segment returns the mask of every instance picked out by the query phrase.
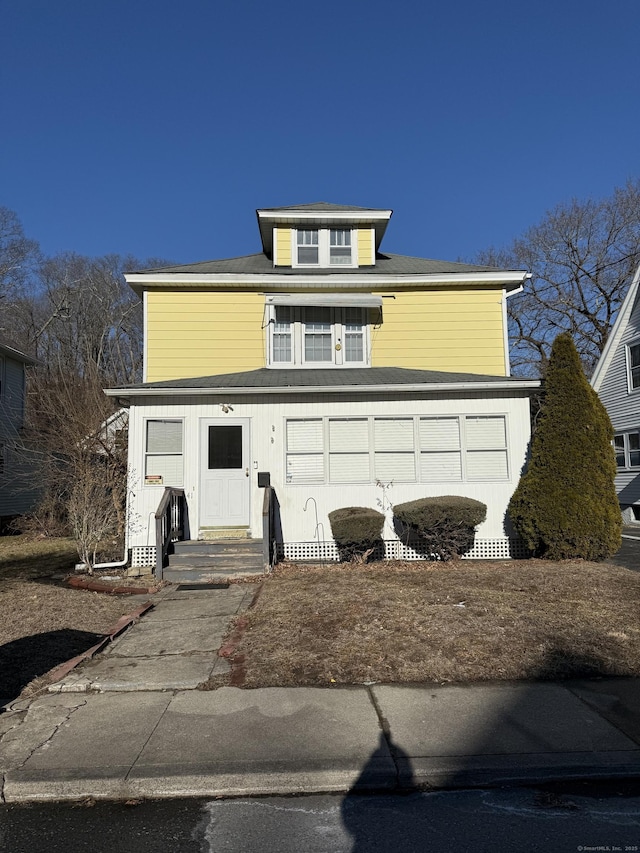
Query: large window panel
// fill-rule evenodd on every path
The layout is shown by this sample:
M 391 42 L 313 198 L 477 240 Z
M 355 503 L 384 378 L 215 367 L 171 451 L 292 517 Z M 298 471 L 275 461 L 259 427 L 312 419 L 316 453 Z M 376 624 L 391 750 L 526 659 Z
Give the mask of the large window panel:
M 360 419 L 329 419 L 329 478 L 331 482 L 343 483 L 356 482 L 368 482 L 370 478 L 369 447 L 369 426 L 368 418 Z
M 458 481 L 462 480 L 462 462 L 459 417 L 442 417 L 440 418 L 421 418 L 419 424 L 420 452 L 420 477 L 423 482 L 439 482 Z
M 466 417 L 465 422 L 466 446 L 466 471 L 468 480 L 481 481 L 503 480 L 508 479 L 508 465 L 506 445 L 506 425 L 504 416 L 481 416 L 479 417 Z
M 375 418 L 374 423 L 375 477 L 383 482 L 398 481 L 410 482 L 416 480 L 414 418 L 390 419 L 383 419 Z
M 301 420 L 288 420 L 286 426 L 286 479 L 288 483 L 320 483 L 324 481 L 323 428 L 322 418 Z
M 299 229 L 297 232 L 297 263 L 301 265 L 317 265 L 319 262 L 319 242 L 317 229 L 309 229 L 303 230 Z

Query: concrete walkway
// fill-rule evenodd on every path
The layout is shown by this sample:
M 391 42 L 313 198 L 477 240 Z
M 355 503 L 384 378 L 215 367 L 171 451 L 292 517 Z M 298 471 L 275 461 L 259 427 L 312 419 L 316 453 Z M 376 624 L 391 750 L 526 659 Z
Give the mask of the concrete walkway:
M 634 777 L 640 771 L 640 679 L 615 679 L 553 683 L 500 683 L 465 686 L 417 685 L 413 686 L 357 685 L 352 687 L 243 690 L 228 686 L 209 691 L 195 688 L 227 665 L 216 653 L 230 617 L 248 607 L 254 588 L 234 585 L 227 590 L 163 593 L 153 610 L 96 659 L 82 665 L 57 686 L 59 691 L 14 705 L 0 717 L 0 776 L 4 801 L 185 796 L 224 796 L 358 790 L 382 790 L 529 783 L 560 779 Z

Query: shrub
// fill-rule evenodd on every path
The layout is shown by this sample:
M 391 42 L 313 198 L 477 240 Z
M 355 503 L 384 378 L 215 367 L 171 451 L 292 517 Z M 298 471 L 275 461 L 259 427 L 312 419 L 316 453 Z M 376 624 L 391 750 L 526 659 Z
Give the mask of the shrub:
M 461 496 L 440 496 L 423 498 L 394 506 L 394 514 L 404 527 L 418 536 L 426 555 L 443 560 L 448 560 L 458 556 L 468 550 L 473 546 L 476 527 L 486 519 L 486 505 L 476 500 Z
M 382 529 L 384 522 L 384 515 L 374 509 L 365 507 L 346 507 L 329 512 L 329 518 L 333 537 L 337 544 L 341 560 L 345 561 L 354 560 L 365 562 L 382 541 Z
M 532 439 L 530 464 L 510 501 L 508 512 L 515 529 L 535 555 L 551 559 L 577 558 L 603 560 L 619 549 L 622 520 L 614 484 L 616 469 L 614 452 L 611 443 L 613 432 L 606 410 L 584 376 L 578 354 L 569 333 L 562 333 L 554 342 L 546 377 L 546 386 L 537 429 Z

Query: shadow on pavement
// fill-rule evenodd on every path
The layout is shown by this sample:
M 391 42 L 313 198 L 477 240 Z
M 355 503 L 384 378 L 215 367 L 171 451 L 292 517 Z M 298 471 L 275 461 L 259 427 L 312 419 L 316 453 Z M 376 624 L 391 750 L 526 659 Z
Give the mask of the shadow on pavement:
M 18 639 L 0 646 L 0 715 L 3 711 L 3 706 L 16 699 L 25 686 L 38 677 L 43 675 L 53 668 L 86 651 L 102 639 L 103 635 L 79 630 L 63 629 L 54 631 L 45 632 Z

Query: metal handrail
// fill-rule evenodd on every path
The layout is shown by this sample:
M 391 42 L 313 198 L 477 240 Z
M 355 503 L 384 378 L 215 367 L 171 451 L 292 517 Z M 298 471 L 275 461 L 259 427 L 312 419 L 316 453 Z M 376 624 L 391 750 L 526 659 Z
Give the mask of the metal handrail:
M 183 489 L 171 487 L 165 487 L 163 494 L 155 514 L 156 536 L 156 567 L 155 572 L 157 579 L 162 580 L 166 556 L 171 543 L 179 540 L 184 534 L 184 500 L 185 494 Z

